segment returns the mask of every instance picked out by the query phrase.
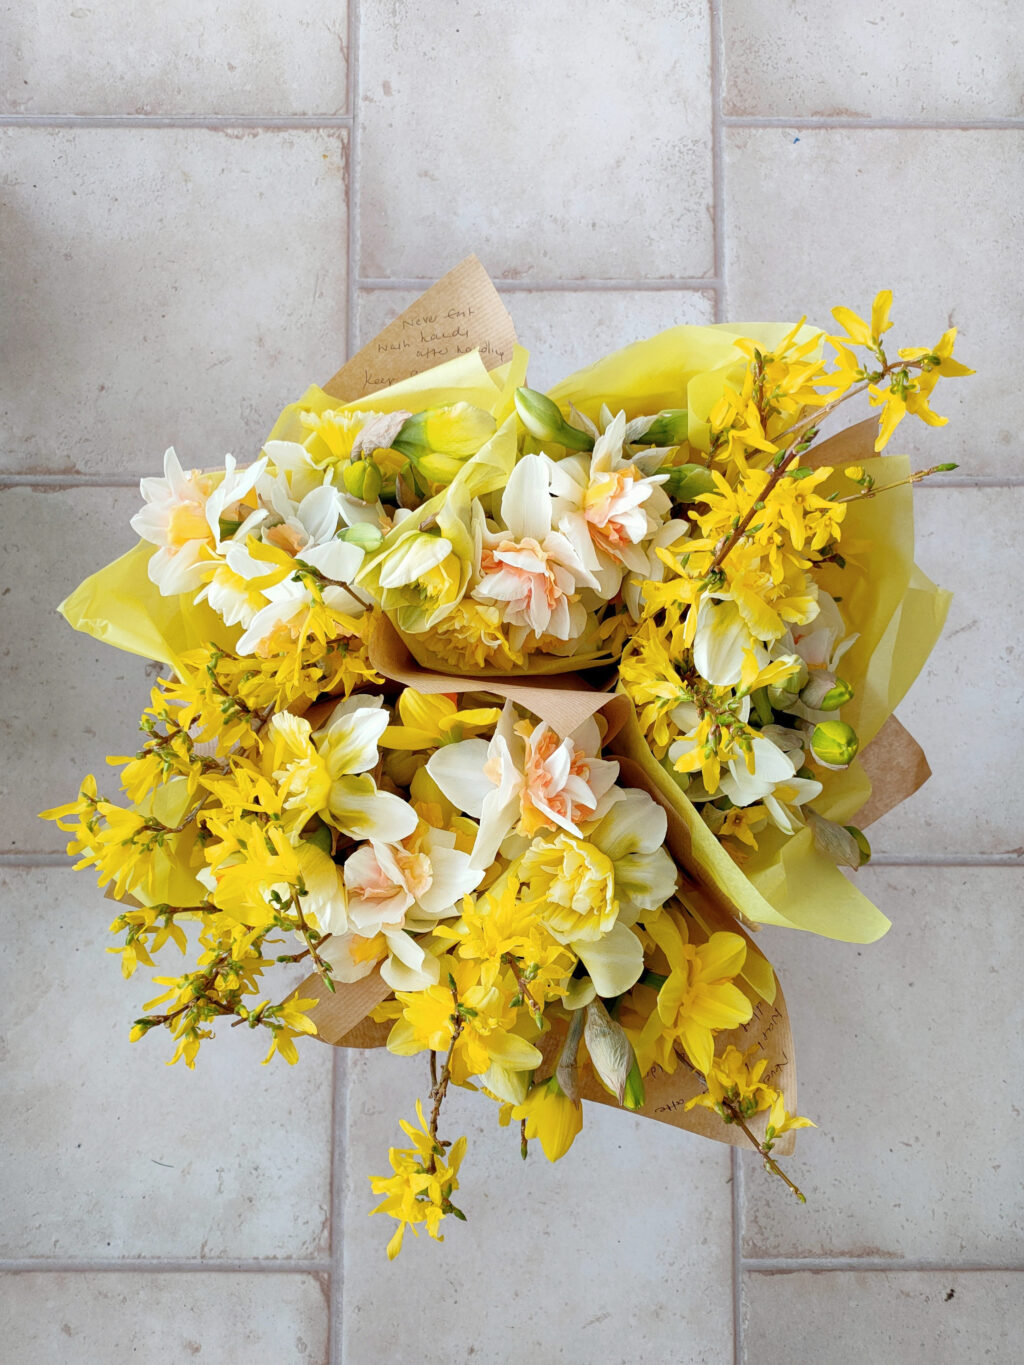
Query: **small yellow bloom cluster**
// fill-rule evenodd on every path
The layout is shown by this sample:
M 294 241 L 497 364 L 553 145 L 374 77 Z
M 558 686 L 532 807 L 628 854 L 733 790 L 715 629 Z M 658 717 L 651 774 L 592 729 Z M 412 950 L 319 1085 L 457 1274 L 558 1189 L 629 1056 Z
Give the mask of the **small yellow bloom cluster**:
M 398 1221 L 398 1226 L 387 1246 L 388 1259 L 393 1260 L 400 1252 L 407 1226 L 418 1236 L 419 1225 L 425 1225 L 430 1238 L 443 1241 L 438 1229 L 447 1214 L 464 1221 L 464 1214 L 451 1202 L 451 1196 L 459 1187 L 457 1176 L 466 1148 L 466 1137 L 461 1137 L 447 1150 L 427 1125 L 421 1103 L 417 1101 L 416 1108 L 419 1130 L 402 1119 L 401 1126 L 414 1145 L 409 1148 L 389 1150 L 389 1159 L 394 1173 L 391 1177 L 377 1176 L 369 1177 L 373 1193 L 386 1196 L 371 1213 L 385 1213 Z
M 840 549 L 849 501 L 832 466 L 815 467 L 815 441 L 823 418 L 844 401 L 863 392 L 883 410 L 876 450 L 881 450 L 906 411 L 936 425 L 927 401 L 940 377 L 972 373 L 952 358 L 953 332 L 946 333 L 934 349 L 905 348 L 891 361 L 881 341 L 889 326 L 890 293 L 884 290 L 875 301 L 870 324 L 842 307 L 834 312 L 846 336 L 831 339 L 837 363 L 829 369 L 819 336 L 797 326 L 771 352 L 742 342 L 748 362 L 740 388 L 728 387 L 710 412 L 706 480 L 696 491 L 675 543 L 658 547 L 659 572 L 642 585 L 640 623 L 621 660 L 619 683 L 638 708 L 641 725 L 655 755 L 669 765 L 711 829 L 738 861 L 758 845 L 757 834 L 770 823 L 787 836 L 797 832 L 821 787 L 820 770 L 846 767 L 858 751 L 857 735 L 838 713 L 854 692 L 834 670 L 855 635 L 842 616 L 841 598 L 826 591 L 820 572 L 828 566 L 853 576 Z M 881 491 L 862 466 L 845 471 L 866 498 Z M 822 843 L 848 857 L 857 831 Z

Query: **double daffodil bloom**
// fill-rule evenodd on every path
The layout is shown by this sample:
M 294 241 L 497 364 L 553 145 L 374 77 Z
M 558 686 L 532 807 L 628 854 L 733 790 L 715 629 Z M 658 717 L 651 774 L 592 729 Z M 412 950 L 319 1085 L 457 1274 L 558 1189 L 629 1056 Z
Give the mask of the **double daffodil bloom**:
M 619 772 L 618 763 L 600 758 L 600 731 L 592 718 L 562 741 L 547 724 L 517 723 L 512 703 L 507 701 L 491 740 L 469 739 L 439 749 L 426 764 L 429 775 L 452 804 L 481 822 L 472 857 L 474 867 L 485 869 L 493 862 L 502 841 L 514 828 L 529 838 L 540 829 L 560 829 L 580 837 L 579 822 L 596 817 Z
M 478 503 L 475 508 L 476 582 L 471 595 L 478 601 L 500 603 L 504 623 L 509 626 L 512 649 L 518 649 L 528 638 L 550 636 L 563 642 L 579 638 L 586 629 L 587 611 L 578 599 L 580 587 L 599 589 L 598 581 L 586 567 L 571 540 L 552 525 L 554 506 L 550 493 L 551 463 L 545 456 L 527 455 L 518 462 L 506 485 L 501 502 L 502 526 L 494 530 L 488 528 Z

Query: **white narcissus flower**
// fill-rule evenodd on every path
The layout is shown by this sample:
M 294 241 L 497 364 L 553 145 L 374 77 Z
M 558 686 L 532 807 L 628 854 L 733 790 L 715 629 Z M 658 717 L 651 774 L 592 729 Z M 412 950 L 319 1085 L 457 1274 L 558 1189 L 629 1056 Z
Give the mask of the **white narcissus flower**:
M 379 790 L 369 772 L 378 762 L 377 742 L 389 722 L 389 713 L 382 708 L 381 698 L 356 696 L 338 704 L 325 726 L 313 733 L 309 721 L 286 711 L 277 713 L 268 724 L 264 765 L 284 795 L 285 831 L 294 835 L 316 814 L 350 838 L 398 842 L 413 832 L 418 820 L 412 806 L 400 797 Z
M 580 836 L 579 822 L 592 819 L 602 811 L 620 770 L 617 762 L 600 759 L 600 732 L 592 717 L 562 741 L 548 724 L 516 723 L 512 702 L 507 702 L 490 741 L 471 739 L 439 748 L 427 762 L 427 771 L 449 801 L 481 823 L 472 856 L 472 866 L 485 870 L 493 861 L 504 838 L 515 828 L 530 838 L 540 828 L 559 829 Z
M 512 649 L 518 649 L 531 634 L 537 637 L 548 635 L 563 641 L 577 638 L 586 628 L 586 610 L 576 598 L 581 587 L 598 589 L 598 581 L 585 566 L 568 537 L 552 528 L 552 501 L 549 490 L 550 464 L 546 457 L 528 454 L 519 461 L 508 480 L 501 501 L 502 530 L 489 531 L 477 506 L 476 584 L 471 595 L 478 601 L 500 603 L 503 620 L 510 628 Z
M 796 808 L 819 795 L 823 786 L 819 781 L 797 777 L 797 764 L 792 756 L 767 737 L 758 736 L 753 739 L 754 772 L 749 772 L 742 757 L 730 760 L 720 778 L 719 791 L 737 806 L 743 807 L 762 802 L 774 824 L 786 835 L 794 833 L 796 826 L 803 822 Z M 794 752 L 802 760 L 802 750 L 798 748 Z
M 165 596 L 195 591 L 216 562 L 214 557 L 221 544 L 221 520 L 230 509 L 245 498 L 263 472 L 266 462 L 262 460 L 246 469 L 238 470 L 233 456 L 226 455 L 223 479 L 194 470 L 185 475 L 173 447 L 164 452 L 164 478 L 145 478 L 139 483 L 145 506 L 131 518 L 131 526 L 142 539 L 159 547 L 149 559 L 148 575 Z
M 429 932 L 440 919 L 457 914 L 460 899 L 478 886 L 484 872 L 471 867 L 469 855 L 456 848 L 454 834 L 422 824 L 413 835 L 395 844 L 374 840 L 361 846 L 348 856 L 344 869 L 349 925 L 354 934 L 367 940 L 382 934 L 388 955 L 381 969 L 382 977 L 394 989 L 421 989 L 439 980 L 437 959 L 409 934 Z M 373 965 L 371 959 L 356 964 L 364 976 Z
M 596 441 L 592 452 L 573 455 L 556 462 L 545 456 L 550 467 L 551 492 L 554 498 L 553 520 L 572 545 L 579 559 L 598 582 L 598 594 L 606 601 L 615 596 L 627 571 L 646 575 L 649 562 L 645 546 L 661 526 L 671 508 L 670 499 L 660 486 L 668 476 L 655 474 L 664 452 L 658 448 L 630 459 L 622 454 L 626 427 L 625 414 L 620 412 Z

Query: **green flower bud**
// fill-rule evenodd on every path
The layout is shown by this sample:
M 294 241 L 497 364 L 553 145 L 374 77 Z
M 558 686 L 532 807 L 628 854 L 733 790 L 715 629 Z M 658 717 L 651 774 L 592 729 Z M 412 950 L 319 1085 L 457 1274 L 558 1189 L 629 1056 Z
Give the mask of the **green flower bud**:
M 815 846 L 838 866 L 845 866 L 855 869 L 860 867 L 863 861 L 859 844 L 849 830 L 809 810 L 806 815 L 813 834 Z
M 768 686 L 767 691 L 768 700 L 774 709 L 786 710 L 808 682 L 810 674 L 806 663 L 797 655 L 784 656 L 786 661 L 797 664 L 796 670 L 791 674 L 777 683 Z
M 667 466 L 659 469 L 659 473 L 668 475 L 664 488 L 675 501 L 684 503 L 696 501 L 702 496 L 715 490 L 715 486 L 711 471 L 704 466 L 696 464 L 685 464 L 680 466 Z
M 688 411 L 684 409 L 667 409 L 659 413 L 638 443 L 656 446 L 672 446 L 681 444 L 688 439 Z
M 859 741 L 852 727 L 841 721 L 828 721 L 816 725 L 811 737 L 811 748 L 816 758 L 827 767 L 847 767 L 859 751 Z
M 800 693 L 800 701 L 811 710 L 834 711 L 852 700 L 854 693 L 850 685 L 827 670 L 817 670 L 810 677 L 809 681 Z
M 862 831 L 858 828 L 852 825 L 848 825 L 843 827 L 854 839 L 858 847 L 861 857 L 860 865 L 863 866 L 870 862 L 872 854 L 870 843 Z
M 645 1089 L 638 1063 L 634 1057 L 633 1065 L 627 1078 L 622 1102 L 624 1107 L 635 1112 L 642 1108 L 645 1102 Z
M 361 459 L 342 466 L 342 482 L 347 493 L 363 502 L 370 503 L 376 502 L 381 492 L 383 481 L 380 471 L 372 461 Z
M 343 528 L 335 538 L 356 545 L 366 553 L 371 553 L 379 547 L 383 538 L 383 534 L 379 528 L 369 523 L 357 523 L 352 526 Z
M 516 390 L 514 399 L 517 412 L 526 429 L 538 440 L 554 442 L 568 449 L 579 451 L 592 450 L 594 442 L 591 436 L 566 422 L 559 408 L 550 398 L 536 390 L 522 387 Z
M 460 401 L 454 404 L 430 408 L 414 414 L 407 419 L 392 442 L 392 448 L 412 459 L 420 458 L 431 452 L 441 453 L 461 462 L 475 454 L 493 435 L 496 429 L 495 419 L 490 413 L 469 403 Z

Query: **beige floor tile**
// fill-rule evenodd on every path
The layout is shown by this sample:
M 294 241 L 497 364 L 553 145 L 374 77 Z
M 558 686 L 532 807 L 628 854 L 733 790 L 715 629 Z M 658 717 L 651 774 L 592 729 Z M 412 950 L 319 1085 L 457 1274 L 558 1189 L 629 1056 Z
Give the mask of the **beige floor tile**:
M 1012 1365 L 1020 1359 L 1020 1335 L 1024 1325 L 1024 1287 L 1021 1274 L 976 1272 L 825 1272 L 782 1274 L 748 1274 L 745 1278 L 745 1365 L 968 1365 Z
M 180 115 L 338 115 L 346 110 L 347 17 L 345 0 L 230 0 L 213 8 L 195 0 L 170 7 L 148 0 L 135 0 L 129 5 L 70 6 L 61 0 L 42 0 L 30 7 L 4 2 L 0 8 L 7 41 L 0 55 L 0 111 L 19 114 Z
M 801 1135 L 786 1168 L 808 1196 L 804 1207 L 750 1163 L 745 1168 L 746 1204 L 745 1253 L 757 1257 L 802 1256 L 904 1257 L 923 1260 L 1019 1263 L 1024 1220 L 1024 1160 L 1020 1147 L 1019 1040 L 1024 1017 L 1017 980 L 1023 942 L 1024 868 L 880 867 L 861 871 L 859 884 L 894 922 L 886 938 L 868 947 L 837 944 L 799 934 L 765 931 L 762 946 L 780 970 L 793 1020 L 800 1084 L 800 1110 L 820 1126 Z
M 701 0 L 637 0 L 626 25 L 618 7 L 591 7 L 584 16 L 570 0 L 529 4 L 515 11 L 450 0 L 442 24 L 430 6 L 399 0 L 394 4 L 363 6 L 360 79 L 361 273 L 370 278 L 436 278 L 472 250 L 496 276 L 531 279 L 684 278 L 713 273 L 708 8 Z
M 96 774 L 101 790 L 116 790 L 105 756 L 134 752 L 139 742 L 137 723 L 158 670 L 144 661 L 72 630 L 55 608 L 80 581 L 137 543 L 128 521 L 140 504 L 139 494 L 131 489 L 75 488 L 67 489 L 8 488 L 0 491 L 0 658 L 2 662 L 4 703 L 0 723 L 4 760 L 0 773 L 0 807 L 3 813 L 2 851 L 19 853 L 63 850 L 67 838 L 51 823 L 38 820 L 38 811 L 75 799 L 84 774 Z
M 917 560 L 928 574 L 955 594 L 946 628 L 920 677 L 899 709 L 899 716 L 925 749 L 934 776 L 919 792 L 868 831 L 876 851 L 900 854 L 1020 854 L 1024 838 L 1024 797 L 1019 780 L 1019 738 L 1024 720 L 1024 660 L 1021 643 L 1024 619 L 1019 589 L 1019 527 L 1024 516 L 1024 488 L 945 489 L 925 487 L 916 495 Z
M 517 290 L 504 292 L 502 298 L 514 321 L 520 343 L 530 351 L 529 384 L 546 391 L 571 372 L 630 342 L 651 335 L 673 325 L 710 323 L 714 317 L 714 295 L 705 291 L 618 291 Z M 360 343 L 364 344 L 414 301 L 417 291 L 362 290 L 358 297 Z
M 4 416 L 0 421 L 0 469 L 26 472 L 152 473 L 172 443 L 185 463 L 201 465 L 218 461 L 227 450 L 252 460 L 282 406 L 334 372 L 345 352 L 345 237 L 347 137 L 345 130 L 240 132 L 193 129 L 6 129 L 0 130 L 7 180 L 2 194 L 10 248 L 3 255 L 0 284 L 5 299 L 0 348 Z
M 0 1292 L 7 1359 L 20 1365 L 120 1365 L 157 1358 L 176 1363 L 209 1361 L 217 1365 L 327 1365 L 327 1325 L 326 1288 L 318 1277 L 295 1274 L 142 1274 L 103 1272 L 60 1274 L 8 1274 L 0 1277 Z
M 261 1068 L 268 1043 L 248 1030 L 231 1030 L 204 1044 L 194 1071 L 164 1065 L 174 1048 L 162 1031 L 130 1045 L 127 1032 L 146 1000 L 159 993 L 150 977 L 172 973 L 180 960 L 175 953 L 124 983 L 107 929 L 117 910 L 97 891 L 90 873 L 58 869 L 0 868 L 3 901 L 16 923 L 4 956 L 6 1078 L 0 1125 L 4 1152 L 1 1257 L 23 1259 L 245 1258 L 271 1260 L 325 1256 L 329 1245 L 331 1113 L 331 1053 L 311 1040 L 294 1069 L 278 1059 Z
M 399 1059 L 383 1052 L 353 1054 L 348 1108 L 345 1273 L 345 1360 L 353 1365 L 412 1360 L 428 1365 L 478 1360 L 497 1365 L 528 1359 L 616 1365 L 639 1360 L 701 1363 L 732 1358 L 729 1156 L 726 1148 L 621 1112 L 587 1105 L 584 1130 L 565 1159 L 551 1166 L 537 1147 L 524 1166 L 519 1155 L 518 1129 L 500 1129 L 493 1102 L 466 1092 L 451 1095 L 442 1124 L 445 1135 L 470 1139 L 458 1201 L 469 1221 L 452 1225 L 442 1246 L 409 1237 L 398 1260 L 389 1265 L 384 1254 L 392 1220 L 365 1214 L 377 1202 L 365 1177 L 387 1171 L 387 1147 L 405 1142 L 397 1119 L 413 1117 L 416 1097 L 425 1095 L 426 1059 Z
M 726 130 L 725 221 L 728 288 L 726 318 L 809 316 L 810 322 L 832 329 L 831 307 L 842 304 L 863 313 L 879 288 L 893 289 L 894 345 L 932 345 L 949 325 L 958 327 L 958 355 L 978 372 L 974 377 L 939 382 L 934 409 L 949 418 L 948 427 L 931 429 L 908 417 L 889 448 L 911 453 L 925 465 L 959 460 L 963 476 L 1019 475 L 1024 391 L 1007 376 L 1017 346 L 1015 313 L 1005 305 L 1024 289 L 1024 260 L 1017 246 L 1023 219 L 1022 134 L 1002 131 L 943 131 L 735 129 Z
M 725 61 L 724 111 L 727 115 L 950 119 L 1020 116 L 1024 86 L 1019 44 L 1008 40 L 1020 15 L 1013 0 L 989 0 L 979 5 L 966 5 L 960 0 L 933 0 L 922 24 L 913 6 L 873 0 L 831 0 L 826 13 L 803 0 L 780 0 L 768 7 L 754 0 L 730 0 L 722 8 Z

